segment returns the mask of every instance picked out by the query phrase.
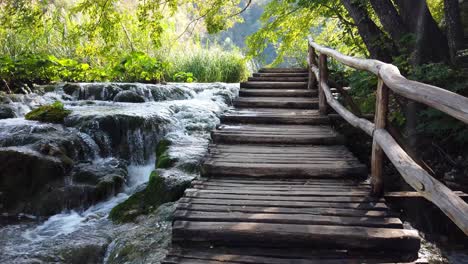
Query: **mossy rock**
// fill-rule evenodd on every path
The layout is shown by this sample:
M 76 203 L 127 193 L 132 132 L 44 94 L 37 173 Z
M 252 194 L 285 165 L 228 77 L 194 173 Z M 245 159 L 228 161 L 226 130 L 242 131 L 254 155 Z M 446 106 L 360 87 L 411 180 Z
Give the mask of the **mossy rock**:
M 160 205 L 169 202 L 173 202 L 179 199 L 183 194 L 185 190 L 189 186 L 190 182 L 185 182 L 181 181 L 177 183 L 171 182 L 161 176 L 155 171 L 153 171 L 150 176 L 149 181 L 145 189 L 134 194 L 125 201 L 112 209 L 108 217 L 114 222 L 121 223 L 133 221 L 137 216 L 150 213 L 157 209 Z
M 172 167 L 177 161 L 177 159 L 173 158 L 171 158 L 168 152 L 169 149 L 172 143 L 168 140 L 164 139 L 159 142 L 158 143 L 156 147 L 156 168 L 161 169 L 166 169 Z
M 37 108 L 26 114 L 25 118 L 28 120 L 34 120 L 43 122 L 58 123 L 63 123 L 65 118 L 69 115 L 70 115 L 71 111 L 65 109 L 63 103 L 57 101 L 51 105 L 47 105 L 41 106 Z

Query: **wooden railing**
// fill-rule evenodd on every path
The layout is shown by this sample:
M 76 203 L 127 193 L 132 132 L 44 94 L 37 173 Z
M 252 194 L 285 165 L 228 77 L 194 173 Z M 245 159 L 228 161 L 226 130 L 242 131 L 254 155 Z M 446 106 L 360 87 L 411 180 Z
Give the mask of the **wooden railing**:
M 353 126 L 361 129 L 373 138 L 371 166 L 372 195 L 383 195 L 383 174 L 382 170 L 384 154 L 388 157 L 407 183 L 411 186 L 425 198 L 437 206 L 468 236 L 468 204 L 455 193 L 438 180 L 434 178 L 412 159 L 397 142 L 386 129 L 387 122 L 389 90 L 403 97 L 428 105 L 462 121 L 468 124 L 468 98 L 438 87 L 414 81 L 408 80 L 402 76 L 396 66 L 375 60 L 356 58 L 344 55 L 332 49 L 324 47 L 314 42 L 312 38 L 309 38 L 309 77 L 309 88 L 312 88 L 317 82 L 319 91 L 319 113 L 327 114 L 327 108 L 331 107 L 342 117 Z M 355 115 L 342 105 L 334 97 L 329 86 L 327 62 L 327 57 L 331 57 L 338 61 L 355 69 L 369 71 L 378 77 L 374 123 Z M 319 54 L 317 63 L 316 50 Z

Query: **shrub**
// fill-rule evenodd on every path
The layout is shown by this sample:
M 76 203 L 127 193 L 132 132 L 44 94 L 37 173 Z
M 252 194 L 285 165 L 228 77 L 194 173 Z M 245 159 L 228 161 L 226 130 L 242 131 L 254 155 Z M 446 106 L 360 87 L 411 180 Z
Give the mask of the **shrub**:
M 160 82 L 163 78 L 164 73 L 167 68 L 168 64 L 167 63 L 157 59 L 149 56 L 142 52 L 132 52 L 124 57 L 120 62 L 113 67 L 113 75 L 114 79 L 118 81 L 133 82 L 149 82 L 151 83 Z
M 249 73 L 248 70 L 246 60 L 240 52 L 234 51 L 224 51 L 219 48 L 201 49 L 203 48 L 195 48 L 190 50 L 192 52 L 188 54 L 181 53 L 175 54 L 168 58 L 171 66 L 168 72 L 168 78 L 172 81 L 178 81 L 174 78 L 179 72 L 192 73 L 197 82 L 220 82 L 235 83 L 246 79 Z
M 178 73 L 175 73 L 172 79 L 177 82 L 184 82 L 191 83 L 197 80 L 195 79 L 194 78 L 193 73 L 180 72 L 176 72 Z
M 63 123 L 64 119 L 71 113 L 71 111 L 65 109 L 63 103 L 57 101 L 51 105 L 47 105 L 41 106 L 37 108 L 26 114 L 25 118 L 28 120 L 34 120 L 44 122 L 59 123 Z

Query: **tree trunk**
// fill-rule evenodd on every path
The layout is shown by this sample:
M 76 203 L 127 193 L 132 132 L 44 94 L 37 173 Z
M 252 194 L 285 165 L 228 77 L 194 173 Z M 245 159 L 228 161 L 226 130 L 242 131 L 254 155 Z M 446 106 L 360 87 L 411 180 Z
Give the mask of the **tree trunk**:
M 449 56 L 447 40 L 443 33 L 439 28 L 432 16 L 425 0 L 394 0 L 399 8 L 402 19 L 407 26 L 409 30 L 414 36 L 414 50 L 410 59 L 411 65 L 419 65 L 430 62 L 435 62 L 448 61 Z
M 369 16 L 368 12 L 365 8 L 355 1 L 351 0 L 341 0 L 342 3 L 347 10 L 349 14 L 352 18 L 357 26 L 359 33 L 363 40 L 366 46 L 369 51 L 372 58 L 380 60 L 386 62 L 391 62 L 392 56 L 394 53 L 394 48 L 391 40 L 386 37 L 385 35 L 372 20 Z
M 458 0 L 444 0 L 444 8 L 445 18 L 447 26 L 447 36 L 449 49 L 450 53 L 450 57 L 452 64 L 456 64 L 456 54 L 458 50 L 462 47 L 463 41 L 463 30 L 461 20 L 459 3 Z
M 406 49 L 407 43 L 402 43 L 402 39 L 409 34 L 408 27 L 404 24 L 403 20 L 396 9 L 391 0 L 370 0 L 371 5 L 378 17 L 385 31 L 390 35 L 394 42 L 398 47 L 402 47 Z

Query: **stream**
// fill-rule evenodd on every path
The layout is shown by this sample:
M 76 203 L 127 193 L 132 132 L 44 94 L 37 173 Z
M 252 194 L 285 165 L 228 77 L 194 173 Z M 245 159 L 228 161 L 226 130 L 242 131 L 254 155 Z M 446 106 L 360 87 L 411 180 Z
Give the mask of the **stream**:
M 95 203 L 78 199 L 80 204 L 66 208 L 44 210 L 42 205 L 29 204 L 23 207 L 28 213 L 19 213 L 21 220 L 8 218 L 0 229 L 0 263 L 122 263 L 132 259 L 134 263 L 157 263 L 165 254 L 164 248 L 170 240 L 170 221 L 162 218 L 169 216 L 174 209 L 174 204 L 165 204 L 154 216 L 144 216 L 129 224 L 113 224 L 107 217 L 112 208 L 125 200 L 136 191 L 143 188 L 155 166 L 155 146 L 163 137 L 178 143 L 170 148 L 170 155 L 180 160 L 181 165 L 199 162 L 205 154 L 209 140 L 210 132 L 219 122 L 219 115 L 226 110 L 237 95 L 239 84 L 211 84 L 178 84 L 158 85 L 136 84 L 77 84 L 73 92 L 65 92 L 69 88 L 59 85 L 43 95 L 18 95 L 2 99 L 14 110 L 15 118 L 0 120 L 0 151 L 17 151 L 26 155 L 51 145 L 66 150 L 68 156 L 77 161 L 69 173 L 64 174 L 59 188 L 83 188 L 84 185 L 75 183 L 73 173 L 82 164 L 87 167 L 96 168 L 97 173 L 110 167 L 125 176 L 125 183 L 116 194 Z M 56 101 L 61 100 L 73 114 L 66 118 L 64 125 L 51 124 L 25 120 L 24 115 L 35 107 Z M 115 102 L 115 98 L 119 91 L 132 91 L 145 101 L 138 103 Z M 138 250 L 152 250 L 143 254 L 133 251 L 122 257 L 122 248 L 134 243 L 126 241 L 133 236 L 139 237 Z M 177 165 L 163 173 L 172 177 L 193 179 L 196 175 L 179 170 Z M 48 214 L 57 211 L 49 217 L 33 217 L 35 211 Z M 141 232 L 155 235 L 142 238 Z M 64 195 L 57 198 L 77 198 Z M 116 168 L 125 168 L 125 174 Z M 158 244 L 151 248 L 146 248 L 153 243 Z M 54 169 L 44 169 L 48 174 Z

